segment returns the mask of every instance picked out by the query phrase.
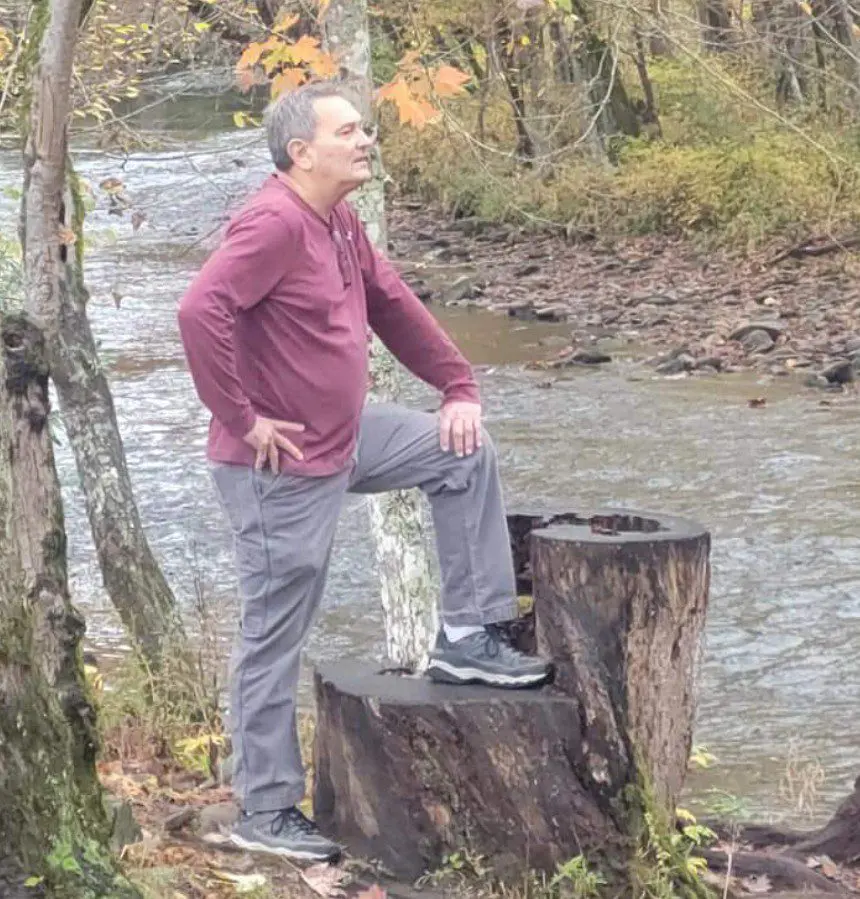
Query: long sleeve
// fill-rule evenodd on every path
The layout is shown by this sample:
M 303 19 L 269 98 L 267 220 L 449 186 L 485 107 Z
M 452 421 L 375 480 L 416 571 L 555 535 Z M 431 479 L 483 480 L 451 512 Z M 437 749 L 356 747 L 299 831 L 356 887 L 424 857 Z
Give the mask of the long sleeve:
M 367 298 L 368 319 L 371 327 L 397 359 L 419 378 L 442 392 L 445 402 L 456 400 L 479 402 L 479 392 L 471 366 L 456 346 L 413 292 L 404 282 L 392 264 L 372 245 L 356 215 L 354 220 L 357 246 Z
M 220 247 L 212 254 L 181 300 L 178 315 L 179 328 L 190 371 L 199 397 L 229 433 L 240 439 L 254 426 L 255 413 L 241 386 L 236 370 L 233 333 L 237 312 L 251 308 L 267 296 L 285 273 L 285 252 L 288 248 L 289 227 L 282 217 L 270 210 L 249 210 L 231 225 Z

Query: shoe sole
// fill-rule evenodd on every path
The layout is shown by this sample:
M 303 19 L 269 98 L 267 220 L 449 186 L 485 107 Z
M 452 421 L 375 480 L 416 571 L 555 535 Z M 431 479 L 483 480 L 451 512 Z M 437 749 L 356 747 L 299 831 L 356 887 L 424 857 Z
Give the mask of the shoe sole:
M 298 861 L 333 861 L 340 857 L 342 851 L 338 850 L 328 853 L 290 850 L 285 847 L 276 847 L 262 843 L 247 840 L 240 836 L 231 833 L 230 840 L 237 847 L 247 851 L 264 853 Z
M 544 683 L 551 677 L 551 671 L 547 670 L 535 674 L 512 675 L 488 672 L 481 669 L 455 666 L 440 660 L 431 660 L 428 665 L 427 673 L 433 680 L 444 683 L 461 685 L 472 684 L 482 684 L 491 686 L 512 688 L 534 686 Z

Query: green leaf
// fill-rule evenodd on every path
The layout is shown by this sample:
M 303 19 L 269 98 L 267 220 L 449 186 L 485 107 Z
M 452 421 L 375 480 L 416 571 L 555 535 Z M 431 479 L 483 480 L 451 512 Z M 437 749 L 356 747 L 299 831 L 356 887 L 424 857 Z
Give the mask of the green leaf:
M 24 886 L 30 888 L 40 885 L 44 880 L 44 878 L 40 876 L 31 876 L 24 881 Z
M 565 12 L 570 15 L 573 13 L 572 0 L 556 0 L 557 6 Z
M 197 22 L 193 24 L 195 29 L 198 33 L 202 33 L 211 29 L 211 23 L 205 22 Z

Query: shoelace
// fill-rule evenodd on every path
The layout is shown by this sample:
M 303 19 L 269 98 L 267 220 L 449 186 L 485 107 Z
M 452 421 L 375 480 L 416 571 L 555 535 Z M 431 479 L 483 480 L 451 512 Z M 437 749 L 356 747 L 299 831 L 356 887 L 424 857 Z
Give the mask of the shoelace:
M 307 834 L 313 834 L 317 832 L 317 826 L 311 821 L 298 809 L 294 807 L 290 807 L 277 813 L 273 819 L 271 825 L 271 830 L 274 835 L 278 835 L 286 829 L 295 829 Z

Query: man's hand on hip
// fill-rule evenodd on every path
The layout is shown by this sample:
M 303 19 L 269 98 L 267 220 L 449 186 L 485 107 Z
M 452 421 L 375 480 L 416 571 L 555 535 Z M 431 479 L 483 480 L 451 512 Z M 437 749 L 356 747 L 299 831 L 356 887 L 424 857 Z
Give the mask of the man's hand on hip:
M 260 471 L 268 463 L 273 473 L 277 474 L 279 470 L 279 449 L 283 450 L 298 460 L 303 460 L 303 453 L 281 432 L 303 432 L 305 428 L 304 424 L 274 420 L 258 416 L 252 429 L 243 439 L 247 443 L 256 451 L 255 468 Z
M 443 451 L 453 450 L 458 457 L 470 455 L 481 446 L 482 439 L 481 412 L 481 406 L 477 403 L 461 401 L 453 401 L 443 405 L 440 414 L 440 445 Z

